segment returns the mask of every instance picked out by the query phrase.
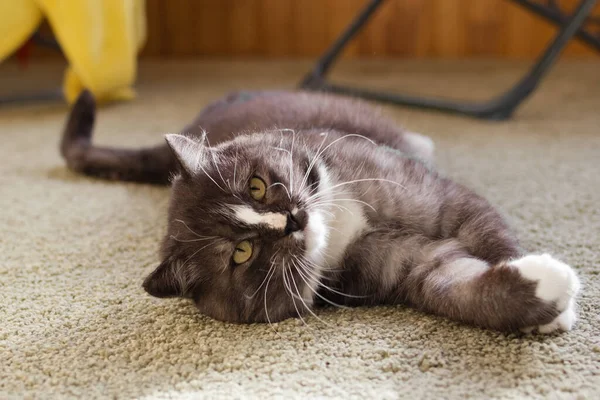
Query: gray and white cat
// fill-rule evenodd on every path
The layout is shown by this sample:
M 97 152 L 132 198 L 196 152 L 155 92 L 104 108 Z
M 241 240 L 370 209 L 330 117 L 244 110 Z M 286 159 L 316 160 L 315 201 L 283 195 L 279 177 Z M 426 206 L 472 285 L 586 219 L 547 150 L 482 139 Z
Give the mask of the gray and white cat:
M 167 231 L 161 250 L 162 262 L 143 284 L 146 291 L 156 297 L 185 297 L 193 300 L 201 312 L 218 320 L 246 323 L 276 321 L 315 312 L 316 307 L 327 304 L 352 306 L 401 303 L 458 321 L 492 329 L 548 332 L 571 329 L 576 319 L 575 300 L 580 284 L 572 268 L 547 254 L 524 255 L 505 222 L 485 199 L 439 174 L 431 167 L 433 144 L 428 138 L 404 131 L 363 102 L 321 94 L 277 92 L 236 93 L 209 106 L 181 133 L 166 135 L 167 145 L 139 150 L 99 148 L 90 144 L 96 106 L 90 93 L 84 91 L 73 108 L 60 147 L 69 167 L 80 172 L 106 178 L 165 184 L 172 180 L 172 192 Z

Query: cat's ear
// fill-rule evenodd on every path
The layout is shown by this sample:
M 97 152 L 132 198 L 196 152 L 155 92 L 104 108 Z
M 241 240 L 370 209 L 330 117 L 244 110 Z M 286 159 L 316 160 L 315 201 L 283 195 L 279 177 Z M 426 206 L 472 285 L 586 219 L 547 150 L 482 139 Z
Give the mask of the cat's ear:
M 197 140 L 183 135 L 175 134 L 167 134 L 165 137 L 166 142 L 172 151 L 181 167 L 182 171 L 190 175 L 194 175 L 199 170 L 206 159 L 207 152 L 209 151 L 206 147 L 203 140 Z
M 143 285 L 144 290 L 151 295 L 159 298 L 172 297 L 177 297 L 182 295 L 182 289 L 178 279 L 176 279 L 173 262 L 167 258 L 144 280 Z

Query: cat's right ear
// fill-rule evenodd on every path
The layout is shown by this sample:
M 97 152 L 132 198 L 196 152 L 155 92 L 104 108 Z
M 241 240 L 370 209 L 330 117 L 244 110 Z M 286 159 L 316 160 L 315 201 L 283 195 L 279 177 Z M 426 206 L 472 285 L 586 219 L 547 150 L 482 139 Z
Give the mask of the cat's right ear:
M 199 141 L 183 135 L 175 134 L 167 134 L 165 137 L 166 142 L 175 156 L 181 168 L 181 172 L 191 176 L 201 169 L 203 163 L 205 162 L 208 149 L 206 147 L 203 140 Z
M 155 297 L 163 298 L 168 297 L 177 297 L 182 295 L 182 288 L 179 282 L 176 278 L 174 268 L 171 260 L 166 259 L 145 279 L 142 286 L 147 293 Z

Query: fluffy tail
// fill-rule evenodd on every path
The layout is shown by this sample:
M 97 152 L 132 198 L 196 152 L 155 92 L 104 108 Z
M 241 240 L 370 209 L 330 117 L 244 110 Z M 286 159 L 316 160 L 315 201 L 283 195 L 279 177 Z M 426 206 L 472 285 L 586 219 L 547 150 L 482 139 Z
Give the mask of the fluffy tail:
M 167 145 L 135 150 L 100 147 L 93 146 L 91 139 L 94 125 L 96 105 L 93 96 L 89 91 L 83 91 L 72 108 L 65 128 L 60 146 L 61 153 L 69 168 L 77 172 L 104 179 L 130 181 L 157 184 L 168 184 L 170 175 L 176 168 L 176 162 Z

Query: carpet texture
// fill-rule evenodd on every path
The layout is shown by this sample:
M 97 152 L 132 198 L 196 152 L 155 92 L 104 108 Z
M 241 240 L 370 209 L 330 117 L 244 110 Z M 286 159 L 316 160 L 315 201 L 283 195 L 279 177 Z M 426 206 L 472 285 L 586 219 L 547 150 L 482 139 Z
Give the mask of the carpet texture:
M 67 109 L 63 104 L 12 105 L 0 107 L 0 398 L 98 398 L 147 399 L 247 398 L 440 399 L 486 398 L 509 399 L 533 398 L 600 399 L 600 253 L 600 63 L 560 63 L 512 121 L 491 123 L 403 108 L 386 108 L 406 128 L 430 135 L 436 141 L 439 169 L 483 194 L 504 211 L 519 234 L 525 247 L 533 251 L 547 251 L 574 266 L 582 278 L 583 290 L 579 302 L 580 319 L 573 332 L 549 337 L 509 335 L 467 327 L 400 307 L 322 311 L 318 314 L 325 324 L 310 316 L 306 327 L 297 319 L 269 325 L 240 326 L 217 322 L 198 314 L 188 301 L 151 299 L 141 288 L 141 279 L 157 265 L 157 249 L 165 224 L 169 189 L 134 184 L 108 183 L 75 175 L 67 170 L 56 149 Z M 311 64 L 305 63 L 230 63 L 190 62 L 142 63 L 137 101 L 105 107 L 99 113 L 95 142 L 132 147 L 160 142 L 163 133 L 178 131 L 205 104 L 233 89 L 292 88 Z M 511 84 L 526 69 L 526 64 L 485 62 L 354 62 L 340 65 L 336 80 L 417 93 L 436 94 L 473 99 L 486 98 Z M 24 72 L 9 64 L 0 66 L 0 94 L 59 85 L 62 65 L 34 66 Z

